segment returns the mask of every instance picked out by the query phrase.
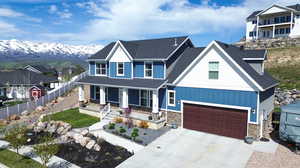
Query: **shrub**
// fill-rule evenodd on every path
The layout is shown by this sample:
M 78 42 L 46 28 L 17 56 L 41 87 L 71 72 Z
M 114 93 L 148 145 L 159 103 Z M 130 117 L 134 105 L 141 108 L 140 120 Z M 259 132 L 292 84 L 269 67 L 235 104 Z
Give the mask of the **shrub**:
M 58 152 L 59 148 L 59 146 L 58 145 L 53 143 L 53 138 L 49 135 L 45 136 L 44 136 L 42 140 L 43 143 L 38 145 L 34 146 L 34 150 L 35 152 L 41 159 L 44 167 L 46 167 L 47 164 L 54 155 Z
M 115 117 L 117 118 L 114 118 L 115 123 L 123 123 L 123 118 L 119 117 Z
M 115 123 L 109 123 L 108 129 L 115 129 Z
M 131 136 L 135 142 L 136 137 L 140 136 L 139 135 L 138 132 L 140 131 L 136 128 L 134 128 L 131 134 Z
M 148 122 L 144 121 L 140 121 L 142 122 L 139 122 L 139 127 L 142 128 L 147 129 L 149 126 Z
M 10 144 L 15 150 L 16 148 L 16 150 L 19 155 L 19 149 L 23 146 L 24 146 L 27 140 L 26 135 L 25 137 L 26 131 L 26 127 L 24 126 L 17 126 L 13 128 L 6 132 L 5 138 Z
M 138 128 L 134 128 L 133 131 L 134 132 L 139 132 L 139 129 Z
M 127 131 L 122 127 L 120 127 L 119 130 L 120 133 L 125 133 Z

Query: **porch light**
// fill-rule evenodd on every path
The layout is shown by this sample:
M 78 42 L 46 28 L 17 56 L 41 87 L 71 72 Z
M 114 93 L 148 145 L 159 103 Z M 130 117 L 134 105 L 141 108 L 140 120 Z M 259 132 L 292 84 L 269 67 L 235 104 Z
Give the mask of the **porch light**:
M 251 109 L 251 111 L 253 114 L 257 111 L 255 109 Z

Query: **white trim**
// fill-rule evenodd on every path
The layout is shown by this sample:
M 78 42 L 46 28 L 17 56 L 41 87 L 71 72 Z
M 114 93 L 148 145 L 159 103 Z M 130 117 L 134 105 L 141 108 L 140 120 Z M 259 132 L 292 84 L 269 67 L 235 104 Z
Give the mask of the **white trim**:
M 36 71 L 28 70 L 30 71 L 38 73 L 44 73 L 39 70 L 35 68 L 30 65 L 28 65 L 23 68 L 26 69 L 29 67 L 30 67 Z
M 210 48 L 214 45 L 234 64 L 249 80 L 260 90 L 263 91 L 264 89 L 254 80 L 244 71 L 245 70 L 241 68 L 222 48 L 223 47 L 220 47 L 216 41 L 212 41 L 200 54 L 196 59 L 194 59 L 192 63 L 179 75 L 173 83 L 173 84 L 178 83 L 178 82 L 184 75 L 185 74 L 196 64 L 198 60 L 202 58 Z
M 107 76 L 107 63 L 105 62 L 95 62 L 95 76 Z M 104 64 L 105 66 L 105 74 L 97 74 L 97 64 Z M 99 69 L 100 71 L 101 73 L 101 65 Z
M 181 113 L 181 111 L 171 109 L 165 108 L 159 108 L 162 110 L 174 112 L 182 114 Z
M 167 94 L 168 92 L 167 97 L 167 104 L 168 106 L 172 106 L 175 107 L 176 105 L 176 91 L 174 90 L 167 90 Z M 170 96 L 170 93 L 173 93 L 174 95 L 174 104 L 171 104 L 170 102 L 170 98 L 169 100 Z
M 167 68 L 166 67 L 166 62 L 164 60 L 163 64 L 164 62 L 164 79 L 166 79 Z
M 116 62 L 116 72 L 117 70 L 116 76 L 125 76 L 125 66 L 124 62 Z M 118 70 L 119 70 L 119 64 L 122 64 L 123 66 L 123 72 L 121 75 Z
M 259 60 L 264 61 L 266 59 L 264 58 L 243 58 L 243 60 Z
M 116 48 L 119 44 L 123 50 L 129 58 L 131 62 L 133 59 L 132 57 L 124 46 L 120 41 L 119 39 L 115 44 L 113 48 L 111 50 L 107 56 L 105 60 L 107 61 L 110 60 L 111 56 L 112 58 L 113 53 L 116 49 Z
M 252 124 L 250 120 L 250 118 L 251 108 L 249 107 L 238 106 L 226 105 L 212 103 L 198 102 L 193 101 L 181 100 L 181 114 L 182 112 L 181 117 L 182 115 L 181 120 L 181 126 L 183 129 L 183 104 L 185 103 L 199 105 L 209 106 L 225 108 L 234 109 L 244 110 L 248 111 L 247 124 L 247 136 L 249 135 L 248 133 L 249 131 L 248 124 Z
M 140 90 L 138 89 L 149 90 L 158 90 L 155 88 L 149 88 L 135 87 L 128 86 L 116 85 L 102 84 L 87 83 L 85 82 L 77 82 L 75 83 L 81 84 L 85 84 L 97 86 L 103 86 L 117 88 L 122 88 L 135 89 Z
M 259 124 L 259 122 L 258 122 L 260 118 L 259 119 L 259 115 L 260 111 L 259 112 L 260 108 L 259 110 L 260 104 L 260 92 L 257 92 L 257 103 L 256 116 L 256 122 L 254 122 L 252 123 Z
M 147 61 L 149 62 L 144 61 L 144 78 L 148 79 L 152 79 L 154 75 L 153 72 L 154 72 L 153 69 L 154 69 L 153 62 L 151 61 Z M 151 71 L 151 76 L 146 76 L 146 64 L 151 64 L 152 70 L 151 68 L 152 73 Z
M 296 12 L 294 9 L 279 5 L 275 4 L 273 4 L 273 5 L 260 12 L 257 14 L 255 15 L 258 16 L 265 12 L 273 7 L 277 7 L 288 10 Z

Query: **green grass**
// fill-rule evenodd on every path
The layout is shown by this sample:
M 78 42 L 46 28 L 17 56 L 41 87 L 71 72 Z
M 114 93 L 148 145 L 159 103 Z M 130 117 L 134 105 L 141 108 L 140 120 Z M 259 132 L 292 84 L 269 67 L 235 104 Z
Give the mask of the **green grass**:
M 39 163 L 33 160 L 28 157 L 22 156 L 23 155 L 18 155 L 17 153 L 10 151 L 6 149 L 0 149 L 0 162 L 5 165 L 11 168 L 43 168 L 43 166 Z
M 288 65 L 272 67 L 267 69 L 267 70 L 273 77 L 277 79 L 280 83 L 279 87 L 285 89 L 300 89 L 300 66 L 299 64 L 297 65 Z
M 77 108 L 73 108 L 75 109 L 71 109 L 53 114 L 48 116 L 44 117 L 44 121 L 47 121 L 50 117 L 50 120 L 61 121 L 66 122 L 72 125 L 73 128 L 78 128 L 87 127 L 92 125 L 95 123 L 100 121 L 100 119 L 95 117 L 90 116 L 85 114 L 79 113 L 79 109 Z
M 25 103 L 25 101 L 13 101 L 9 102 L 5 102 L 4 105 L 9 106 L 13 106 L 19 104 Z

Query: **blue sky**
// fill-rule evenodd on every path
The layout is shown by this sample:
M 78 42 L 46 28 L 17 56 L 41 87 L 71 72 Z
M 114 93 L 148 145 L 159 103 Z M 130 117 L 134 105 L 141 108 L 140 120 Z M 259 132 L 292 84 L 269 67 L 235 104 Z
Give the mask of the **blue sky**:
M 163 37 L 182 35 L 188 35 L 197 46 L 203 46 L 214 40 L 218 40 L 230 43 L 237 41 L 244 36 L 245 28 L 245 19 L 253 10 L 265 8 L 275 3 L 285 5 L 296 4 L 300 0 L 0 0 L 0 39 L 14 39 L 47 42 L 57 42 L 69 44 L 99 44 L 104 45 L 111 41 L 119 39 L 128 40 Z

